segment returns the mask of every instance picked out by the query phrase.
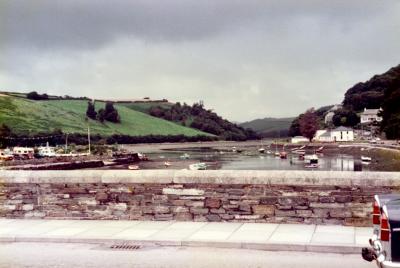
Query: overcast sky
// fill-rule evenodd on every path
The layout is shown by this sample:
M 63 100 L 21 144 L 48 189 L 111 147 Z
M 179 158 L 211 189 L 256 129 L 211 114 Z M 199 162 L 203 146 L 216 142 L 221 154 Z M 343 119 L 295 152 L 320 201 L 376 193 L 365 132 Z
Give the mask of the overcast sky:
M 25 92 L 35 90 L 52 94 L 109 98 L 139 98 L 147 96 L 155 99 L 166 98 L 170 100 L 190 103 L 203 100 L 206 107 L 231 120 L 244 121 L 257 118 L 294 116 L 307 109 L 341 102 L 345 91 L 357 82 L 367 80 L 374 74 L 383 72 L 400 63 L 400 0 L 308 1 L 200 0 L 125 0 L 0 0 L 0 89 Z

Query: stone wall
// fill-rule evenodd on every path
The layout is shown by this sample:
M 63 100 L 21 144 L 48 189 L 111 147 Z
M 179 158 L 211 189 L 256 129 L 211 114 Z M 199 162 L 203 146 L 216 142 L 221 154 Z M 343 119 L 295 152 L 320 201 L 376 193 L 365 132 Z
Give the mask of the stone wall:
M 91 219 L 158 220 L 195 221 L 230 221 L 253 222 L 302 223 L 337 224 L 363 226 L 370 225 L 373 195 L 379 193 L 400 192 L 400 173 L 367 172 L 274 171 L 185 171 L 159 170 L 149 171 L 79 170 L 77 171 L 0 171 L 0 217 L 13 218 Z

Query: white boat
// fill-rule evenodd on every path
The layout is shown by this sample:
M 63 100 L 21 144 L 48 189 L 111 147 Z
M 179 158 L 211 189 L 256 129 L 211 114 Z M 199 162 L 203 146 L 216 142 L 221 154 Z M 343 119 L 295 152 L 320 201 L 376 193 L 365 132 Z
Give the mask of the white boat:
M 257 150 L 260 152 L 258 153 L 265 153 L 265 148 L 261 148 Z
M 169 161 L 165 161 L 164 164 L 165 167 L 167 167 L 171 166 L 171 163 Z
M 56 155 L 56 153 L 54 147 L 50 147 L 48 143 L 47 144 L 46 146 L 38 147 L 38 155 L 41 157 L 55 157 Z
M 318 160 L 319 160 L 318 156 L 315 154 L 311 154 L 313 155 L 306 155 L 305 154 L 304 159 L 306 163 L 311 165 L 312 164 L 318 164 Z
M 206 170 L 207 166 L 206 163 L 197 163 L 189 165 L 189 170 Z
M 189 159 L 190 157 L 190 155 L 186 153 L 182 155 L 181 154 L 180 159 Z
M 309 164 L 304 166 L 306 167 L 304 168 L 312 169 L 313 168 L 317 168 L 320 166 L 317 164 Z
M 140 169 L 138 165 L 130 165 L 129 164 L 128 169 L 133 170 L 139 170 Z
M 372 158 L 370 157 L 365 156 L 361 156 L 361 161 L 364 162 L 371 162 L 372 160 Z

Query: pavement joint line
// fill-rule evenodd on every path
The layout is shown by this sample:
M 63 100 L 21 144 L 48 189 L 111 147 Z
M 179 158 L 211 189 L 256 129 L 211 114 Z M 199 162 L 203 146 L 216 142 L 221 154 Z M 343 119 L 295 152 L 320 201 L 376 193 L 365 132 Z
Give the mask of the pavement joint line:
M 241 223 L 238 227 L 234 229 L 231 233 L 225 240 L 225 241 L 229 241 L 229 240 L 238 230 L 239 229 L 245 224 L 243 223 Z
M 271 233 L 267 240 L 267 242 L 270 241 L 270 240 L 272 237 L 277 231 L 277 230 L 281 224 L 277 224 L 275 228 Z
M 317 227 L 319 226 L 315 225 L 314 228 L 311 238 L 309 242 L 310 243 L 312 243 L 313 240 L 317 230 Z
M 276 224 L 275 228 L 274 229 L 270 234 L 266 240 L 266 242 L 268 242 L 276 231 L 280 225 L 281 224 Z

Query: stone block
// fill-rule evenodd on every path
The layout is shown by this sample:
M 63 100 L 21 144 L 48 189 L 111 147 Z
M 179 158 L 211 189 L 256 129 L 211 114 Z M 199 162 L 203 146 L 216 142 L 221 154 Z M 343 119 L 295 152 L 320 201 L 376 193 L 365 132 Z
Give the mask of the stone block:
M 204 207 L 204 201 L 186 201 L 185 205 L 189 207 Z
M 126 211 L 127 209 L 127 204 L 125 203 L 118 203 L 116 204 L 115 204 L 111 207 L 115 210 L 122 211 Z
M 167 206 L 155 206 L 154 209 L 154 213 L 159 214 L 165 214 L 170 212 L 170 208 Z
M 296 215 L 300 217 L 311 217 L 312 215 L 312 211 L 310 210 L 296 210 Z
M 273 216 L 275 212 L 275 207 L 272 205 L 255 205 L 253 206 L 252 207 L 253 213 L 258 215 L 262 215 Z
M 171 203 L 172 205 L 177 206 L 183 206 L 189 201 L 183 200 L 179 200 L 179 199 L 177 200 L 172 200 Z
M 193 215 L 190 213 L 176 213 L 175 216 L 175 220 L 180 221 L 192 221 L 193 219 Z
M 319 202 L 324 203 L 333 203 L 335 199 L 333 198 L 335 197 L 329 196 L 322 196 L 320 197 L 319 198 Z
M 219 222 L 221 221 L 221 217 L 219 215 L 215 214 L 210 214 L 206 216 L 207 220 L 211 222 Z
M 210 212 L 216 214 L 222 214 L 226 213 L 226 210 L 222 208 L 218 208 L 220 209 L 210 209 Z
M 239 209 L 240 211 L 251 212 L 251 206 L 247 204 L 240 203 L 239 205 Z
M 352 197 L 349 195 L 347 196 L 335 196 L 335 202 L 340 203 L 347 203 L 352 201 Z
M 162 191 L 163 194 L 168 195 L 177 195 L 194 196 L 199 196 L 204 195 L 204 190 L 196 189 L 186 189 L 168 188 L 164 188 Z
M 22 210 L 27 211 L 32 211 L 34 208 L 33 204 L 25 204 L 22 206 Z
M 352 209 L 351 213 L 354 218 L 369 218 L 371 214 L 371 208 L 363 207 L 365 208 L 356 208 Z
M 327 218 L 329 214 L 330 210 L 329 209 L 325 209 L 315 208 L 311 210 L 313 211 L 313 212 L 312 216 L 314 217 L 323 218 Z
M 154 216 L 155 220 L 162 221 L 172 221 L 173 219 L 173 214 L 155 214 Z
M 103 202 L 108 201 L 108 194 L 107 194 L 103 192 L 100 192 L 96 194 L 95 199 L 98 201 Z
M 296 216 L 296 211 L 292 210 L 275 210 L 275 215 L 278 217 L 292 217 Z
M 221 200 L 220 199 L 212 198 L 206 198 L 205 201 L 205 207 L 212 208 L 220 208 L 221 204 Z
M 352 216 L 352 212 L 350 210 L 344 209 L 331 209 L 329 212 L 330 217 L 335 218 L 348 218 Z
M 193 214 L 197 214 L 195 215 L 199 214 L 204 215 L 208 213 L 209 211 L 209 209 L 207 208 L 192 207 L 191 206 L 190 211 Z
M 344 208 L 344 204 L 338 203 L 324 203 L 312 202 L 311 204 L 310 202 L 310 207 L 313 208 Z
M 234 219 L 239 220 L 256 220 L 262 218 L 262 216 L 260 215 L 234 215 Z
M 189 208 L 187 207 L 181 206 L 177 206 L 179 207 L 172 207 L 171 210 L 173 213 L 180 213 L 189 212 Z

